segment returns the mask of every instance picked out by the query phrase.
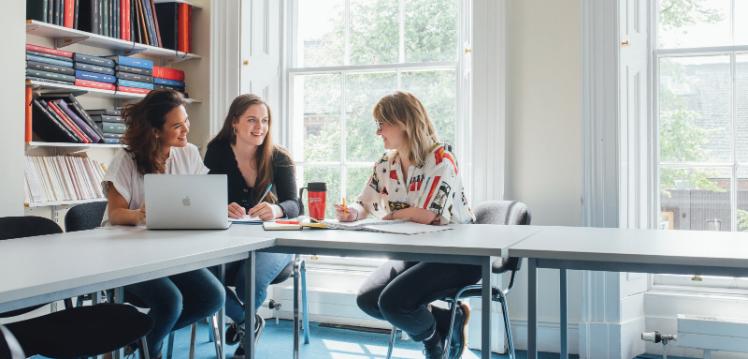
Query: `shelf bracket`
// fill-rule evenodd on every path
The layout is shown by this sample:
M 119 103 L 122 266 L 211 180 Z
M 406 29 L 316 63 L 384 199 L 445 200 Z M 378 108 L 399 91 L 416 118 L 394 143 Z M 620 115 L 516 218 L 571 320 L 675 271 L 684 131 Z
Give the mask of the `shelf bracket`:
M 54 40 L 55 48 L 61 48 L 69 46 L 79 42 L 84 41 L 91 37 L 87 36 L 76 36 L 74 37 L 67 37 L 55 38 Z

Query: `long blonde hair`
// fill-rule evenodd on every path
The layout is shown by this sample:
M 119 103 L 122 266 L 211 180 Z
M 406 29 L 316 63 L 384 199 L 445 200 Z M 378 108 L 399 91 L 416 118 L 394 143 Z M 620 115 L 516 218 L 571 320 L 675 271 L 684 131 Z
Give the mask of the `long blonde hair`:
M 380 99 L 373 109 L 373 117 L 379 123 L 386 123 L 390 125 L 398 125 L 405 130 L 406 135 L 406 139 L 410 146 L 409 160 L 419 167 L 423 166 L 427 155 L 439 141 L 432 122 L 428 115 L 426 110 L 420 101 L 411 93 L 402 91 L 397 91 Z

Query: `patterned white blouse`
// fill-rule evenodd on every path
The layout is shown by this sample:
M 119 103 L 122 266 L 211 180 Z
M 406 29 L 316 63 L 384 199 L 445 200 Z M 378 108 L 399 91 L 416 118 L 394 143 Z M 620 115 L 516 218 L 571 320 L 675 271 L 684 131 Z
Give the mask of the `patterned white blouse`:
M 422 167 L 411 165 L 408 171 L 409 179 L 405 180 L 397 152 L 393 150 L 387 151 L 379 161 L 375 163 L 373 172 L 354 206 L 359 210 L 364 209 L 376 217 L 380 218 L 393 211 L 411 207 L 423 208 L 435 212 L 438 216 L 434 224 L 463 223 L 474 223 L 475 217 L 471 209 L 458 172 L 458 166 L 450 146 L 445 144 L 438 144 L 427 156 Z

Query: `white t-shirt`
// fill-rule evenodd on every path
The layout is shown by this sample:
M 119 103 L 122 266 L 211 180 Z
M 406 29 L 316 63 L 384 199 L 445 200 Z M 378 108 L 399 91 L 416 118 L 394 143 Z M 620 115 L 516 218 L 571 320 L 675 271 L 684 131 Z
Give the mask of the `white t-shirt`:
M 128 203 L 130 209 L 137 209 L 144 205 L 144 176 L 138 172 L 136 163 L 132 154 L 120 148 L 115 155 L 101 184 L 105 194 L 108 193 L 108 186 L 111 184 Z M 207 174 L 209 169 L 204 165 L 198 149 L 194 144 L 188 144 L 184 147 L 171 147 L 170 154 L 165 164 L 165 170 L 164 174 Z M 108 225 L 108 207 L 103 218 L 102 225 Z

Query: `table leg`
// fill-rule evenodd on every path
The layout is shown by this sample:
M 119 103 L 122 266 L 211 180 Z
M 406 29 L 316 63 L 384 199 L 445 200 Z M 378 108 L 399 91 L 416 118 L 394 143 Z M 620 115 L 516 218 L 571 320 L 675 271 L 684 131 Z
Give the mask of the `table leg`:
M 113 288 L 113 302 L 119 304 L 123 304 L 124 302 L 124 287 Z M 117 359 L 124 358 L 124 350 L 125 349 L 121 348 L 114 351 L 114 356 L 113 354 L 114 359 Z
M 491 295 L 492 291 L 491 280 L 492 275 L 491 268 L 491 260 L 490 257 L 484 260 L 481 266 L 482 268 L 482 313 L 481 354 L 482 359 L 491 359 L 491 310 L 492 302 Z
M 537 281 L 537 273 L 536 260 L 528 257 L 528 345 L 527 349 L 528 351 L 527 355 L 528 359 L 537 359 Z
M 244 339 L 245 357 L 249 359 L 254 359 L 255 355 L 255 340 L 254 336 L 255 318 L 255 252 L 250 250 L 248 258 L 245 261 L 245 321 L 245 334 Z
M 568 359 L 568 328 L 567 297 L 567 273 L 566 269 L 560 269 L 560 341 L 561 339 L 560 348 L 560 359 Z
M 219 311 L 217 319 L 218 325 L 218 338 L 212 338 L 217 341 L 217 343 L 219 350 L 219 355 L 220 359 L 225 359 L 225 307 L 223 305 Z M 226 284 L 225 282 L 226 268 L 225 264 L 220 264 L 219 275 L 220 282 L 224 285 Z M 214 324 L 211 322 L 208 327 L 211 328 Z

